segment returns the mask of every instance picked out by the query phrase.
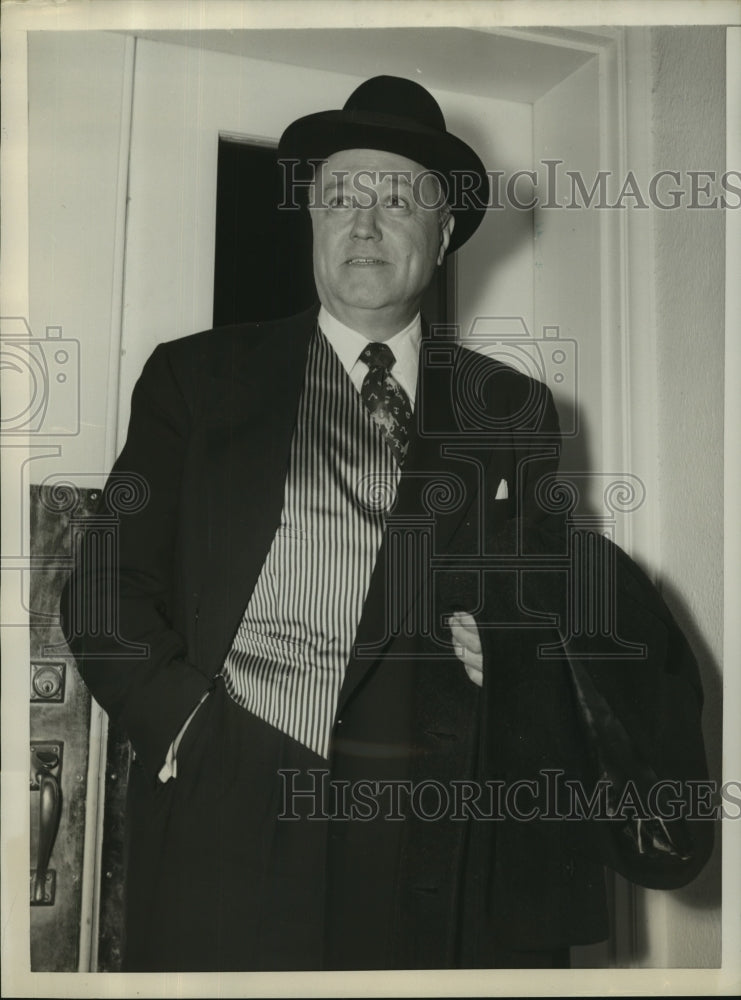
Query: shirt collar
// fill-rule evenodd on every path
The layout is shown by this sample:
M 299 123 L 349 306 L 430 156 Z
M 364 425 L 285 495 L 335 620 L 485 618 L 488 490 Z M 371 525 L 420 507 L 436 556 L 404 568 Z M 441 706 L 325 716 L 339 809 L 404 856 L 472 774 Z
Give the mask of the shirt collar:
M 408 325 L 386 341 L 397 360 L 392 371 L 413 402 L 415 397 L 420 345 L 422 336 L 421 317 L 418 313 Z M 369 342 L 369 338 L 342 323 L 321 305 L 318 321 L 321 330 L 335 351 L 347 373 L 352 377 L 353 370 L 358 363 L 366 371 L 366 366 L 358 360 L 360 354 Z

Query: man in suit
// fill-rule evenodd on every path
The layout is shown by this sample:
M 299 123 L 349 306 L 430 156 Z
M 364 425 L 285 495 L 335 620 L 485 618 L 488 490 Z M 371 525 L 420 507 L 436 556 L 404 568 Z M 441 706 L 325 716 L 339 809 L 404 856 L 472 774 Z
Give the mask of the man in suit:
M 62 602 L 66 636 L 90 691 L 127 734 L 134 750 L 127 811 L 126 970 L 267 970 L 565 965 L 570 944 L 598 940 L 607 933 L 602 863 L 651 882 L 603 833 L 572 837 L 566 824 L 476 821 L 435 807 L 440 790 L 506 775 L 511 781 L 558 769 L 589 786 L 617 744 L 620 777 L 648 771 L 634 762 L 643 729 L 667 710 L 690 735 L 698 732 L 699 700 L 693 662 L 681 666 L 678 692 L 631 715 L 631 698 L 616 734 L 602 703 L 625 704 L 626 682 L 571 676 L 565 664 L 538 673 L 538 654 L 519 602 L 507 607 L 505 572 L 482 581 L 477 561 L 514 552 L 519 540 L 553 554 L 562 543 L 560 521 L 552 531 L 537 492 L 558 465 L 558 419 L 546 387 L 424 328 L 419 303 L 442 259 L 474 234 L 486 205 L 487 174 L 474 150 L 448 132 L 438 103 L 415 82 L 380 76 L 357 87 L 342 111 L 321 112 L 291 124 L 278 152 L 288 164 L 315 162 L 309 197 L 319 306 L 284 320 L 216 329 L 158 346 L 134 390 L 128 437 L 105 491 L 109 507 L 121 486 L 132 494 L 119 519 L 119 552 L 103 563 L 84 551 Z M 662 884 L 682 884 L 705 862 L 706 843 L 677 848 L 678 836 L 664 830 L 671 870 Z M 662 777 L 702 775 L 702 747 L 692 735 L 692 749 L 679 772 L 672 757 L 640 745 Z M 117 609 L 115 629 L 100 628 L 106 599 Z M 659 838 L 646 822 L 639 852 Z M 562 592 L 535 596 L 549 612 Z M 451 569 L 431 572 L 432 562 L 449 558 Z

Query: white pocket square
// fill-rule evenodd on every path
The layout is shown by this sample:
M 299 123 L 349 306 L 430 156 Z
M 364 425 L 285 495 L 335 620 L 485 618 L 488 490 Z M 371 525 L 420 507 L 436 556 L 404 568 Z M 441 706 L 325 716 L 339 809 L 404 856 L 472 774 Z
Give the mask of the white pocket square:
M 495 500 L 500 500 L 507 499 L 509 495 L 508 490 L 508 485 L 506 479 L 502 478 L 500 482 L 495 496 Z

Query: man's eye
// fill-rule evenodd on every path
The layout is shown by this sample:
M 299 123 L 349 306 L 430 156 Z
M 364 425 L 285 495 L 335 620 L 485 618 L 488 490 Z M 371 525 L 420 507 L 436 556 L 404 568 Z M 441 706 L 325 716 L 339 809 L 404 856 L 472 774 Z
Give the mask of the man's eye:
M 337 194 L 332 196 L 328 199 L 328 204 L 330 208 L 346 208 L 350 207 L 350 199 L 346 196 Z

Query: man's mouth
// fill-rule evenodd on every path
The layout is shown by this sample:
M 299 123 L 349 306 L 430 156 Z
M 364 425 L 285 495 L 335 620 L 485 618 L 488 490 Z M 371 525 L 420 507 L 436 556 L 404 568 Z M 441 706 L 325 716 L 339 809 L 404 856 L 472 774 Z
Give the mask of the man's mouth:
M 369 265 L 382 265 L 387 263 L 385 260 L 373 257 L 353 257 L 346 260 L 345 264 L 362 266 Z

